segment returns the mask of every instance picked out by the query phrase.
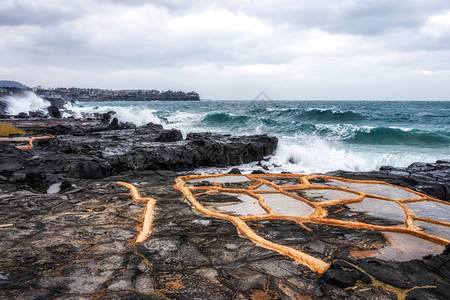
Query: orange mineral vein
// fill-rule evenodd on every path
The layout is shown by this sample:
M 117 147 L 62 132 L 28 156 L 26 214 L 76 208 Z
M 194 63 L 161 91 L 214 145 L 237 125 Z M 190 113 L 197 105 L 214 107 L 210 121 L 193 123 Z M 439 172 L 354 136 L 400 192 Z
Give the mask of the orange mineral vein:
M 130 189 L 130 193 L 133 200 L 140 202 L 148 202 L 144 211 L 144 217 L 143 226 L 141 231 L 135 240 L 136 243 L 140 243 L 144 241 L 150 235 L 151 231 L 151 227 L 153 222 L 154 216 L 154 208 L 156 200 L 152 198 L 142 198 L 139 193 L 135 186 L 129 183 L 121 182 L 115 182 L 118 184 Z
M 19 149 L 24 150 L 32 149 L 34 147 L 33 145 L 33 141 L 43 139 L 50 139 L 56 137 L 52 135 L 44 135 L 42 136 L 31 136 L 27 137 L 7 138 L 2 138 L 1 137 L 0 142 L 28 142 L 28 145 L 20 146 L 15 146 Z

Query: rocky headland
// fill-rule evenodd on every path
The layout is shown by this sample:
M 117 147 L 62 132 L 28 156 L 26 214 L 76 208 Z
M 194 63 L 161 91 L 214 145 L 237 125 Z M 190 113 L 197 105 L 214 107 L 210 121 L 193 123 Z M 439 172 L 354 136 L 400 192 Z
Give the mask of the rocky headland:
M 253 161 L 262 161 L 276 150 L 277 138 L 264 135 L 242 136 L 237 137 L 207 133 L 192 133 L 183 138 L 181 131 L 150 123 L 140 127 L 120 122 L 111 114 L 99 114 L 83 120 L 30 117 L 2 119 L 2 123 L 13 125 L 42 138 L 30 142 L 28 138 L 12 137 L 0 141 L 0 298 L 9 299 L 448 299 L 450 292 L 450 246 L 438 245 L 430 255 L 398 260 L 392 259 L 383 249 L 402 246 L 389 241 L 386 235 L 379 231 L 291 221 L 287 219 L 249 221 L 247 225 L 259 235 L 275 243 L 285 245 L 324 260 L 330 266 L 322 275 L 286 256 L 262 247 L 248 239 L 229 221 L 204 214 L 194 208 L 174 185 L 179 176 L 192 174 L 196 168 L 236 166 Z M 450 200 L 450 161 L 439 161 L 432 164 L 416 163 L 407 168 L 382 167 L 379 171 L 363 173 L 336 171 L 326 175 L 359 180 L 381 180 L 446 201 Z M 137 242 L 136 237 L 144 226 L 148 209 L 145 201 L 135 201 L 130 190 L 117 182 L 132 183 L 142 196 L 155 200 L 150 234 L 143 242 Z M 344 204 L 329 210 L 329 214 L 351 220 L 367 221 L 367 216 L 352 213 Z M 399 226 L 394 221 L 377 218 L 370 221 L 378 225 Z M 217 196 L 208 202 L 221 203 L 231 200 Z M 289 180 L 280 179 L 277 184 L 288 185 Z M 233 187 L 238 183 L 223 183 Z

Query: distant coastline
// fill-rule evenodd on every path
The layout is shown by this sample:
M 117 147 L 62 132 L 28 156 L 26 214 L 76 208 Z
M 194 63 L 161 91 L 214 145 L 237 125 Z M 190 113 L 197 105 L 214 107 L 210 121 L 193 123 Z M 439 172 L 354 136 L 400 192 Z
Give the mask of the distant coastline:
M 200 101 L 200 95 L 194 91 L 188 92 L 177 91 L 139 90 L 113 90 L 86 88 L 60 88 L 46 89 L 39 87 L 32 90 L 39 96 L 45 99 L 58 98 L 68 101 L 105 102 L 114 101 Z
M 200 101 L 200 97 L 198 93 L 193 91 L 188 92 L 178 91 L 141 90 L 120 90 L 89 88 L 75 88 L 77 87 L 65 88 L 60 87 L 54 88 L 43 88 L 40 86 L 33 88 L 28 87 L 16 81 L 12 81 L 0 80 L 0 96 L 3 96 L 15 94 L 20 94 L 28 91 L 32 91 L 40 97 L 48 100 L 55 99 L 61 99 L 65 101 L 83 101 L 92 102 L 96 101 L 100 102 L 111 101 Z

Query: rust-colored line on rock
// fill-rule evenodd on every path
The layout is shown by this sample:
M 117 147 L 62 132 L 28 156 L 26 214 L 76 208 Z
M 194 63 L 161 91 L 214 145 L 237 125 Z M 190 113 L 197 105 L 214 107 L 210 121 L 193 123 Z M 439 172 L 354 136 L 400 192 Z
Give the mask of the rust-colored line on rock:
M 36 136 L 28 137 L 20 139 L 4 138 L 0 139 L 0 142 L 28 142 L 28 145 L 22 146 L 16 146 L 18 149 L 23 150 L 28 150 L 34 148 L 33 141 L 43 139 L 50 139 L 56 137 L 52 135 L 47 135 L 45 136 Z
M 413 215 L 413 217 L 415 220 L 427 222 L 436 224 L 444 226 L 449 226 L 450 228 L 450 222 L 447 222 L 433 219 L 422 217 L 417 216 Z
M 310 255 L 286 246 L 276 244 L 265 239 L 255 233 L 244 221 L 237 217 L 225 214 L 218 213 L 207 209 L 196 200 L 189 189 L 184 186 L 185 182 L 182 177 L 176 179 L 175 188 L 179 189 L 184 194 L 186 198 L 191 204 L 195 208 L 206 215 L 230 221 L 236 226 L 240 233 L 261 247 L 272 250 L 289 257 L 305 265 L 315 272 L 322 274 L 329 268 L 330 264 L 327 263 Z
M 140 202 L 148 202 L 144 211 L 144 217 L 143 226 L 141 231 L 135 240 L 136 243 L 140 243 L 146 240 L 149 235 L 150 235 L 151 231 L 151 227 L 153 222 L 154 216 L 154 207 L 157 199 L 151 198 L 142 198 L 139 193 L 136 187 L 130 183 L 120 182 L 115 182 L 118 184 L 130 189 L 130 193 L 133 199 L 134 200 Z

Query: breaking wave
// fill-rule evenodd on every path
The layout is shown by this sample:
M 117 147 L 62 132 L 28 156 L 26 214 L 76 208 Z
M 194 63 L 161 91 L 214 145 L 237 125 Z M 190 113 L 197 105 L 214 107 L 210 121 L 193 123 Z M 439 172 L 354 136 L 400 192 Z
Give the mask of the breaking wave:
M 240 133 L 254 133 L 254 128 L 264 128 L 268 133 L 277 134 L 288 135 L 292 136 L 301 134 L 306 135 L 311 135 L 329 140 L 340 140 L 347 143 L 377 145 L 405 145 L 435 147 L 444 146 L 450 146 L 450 133 L 445 131 L 430 131 L 414 129 L 407 129 L 395 127 L 381 127 L 359 126 L 351 124 L 339 123 L 328 124 L 324 122 L 320 124 L 315 124 L 311 122 L 291 121 L 264 118 L 256 116 L 235 115 L 227 113 L 217 112 L 208 114 L 202 118 L 199 124 L 203 127 L 236 129 Z M 335 114 L 328 110 L 324 110 L 325 115 Z M 348 114 L 338 114 L 339 118 L 349 115 Z M 315 109 L 313 115 L 317 117 L 316 111 Z M 352 117 L 360 116 L 359 113 Z
M 358 131 L 349 139 L 349 142 L 361 144 L 391 145 L 403 145 L 426 146 L 450 146 L 450 133 L 442 131 L 428 131 L 415 129 L 405 130 L 397 128 L 383 127 L 378 127 L 373 129 Z
M 50 106 L 50 102 L 43 99 L 39 97 L 35 94 L 31 92 L 26 92 L 20 95 L 6 96 L 0 99 L 6 103 L 6 109 L 5 109 L 7 113 L 12 115 L 16 115 L 22 112 L 27 113 L 31 111 L 41 111 L 46 112 L 46 108 Z
M 216 126 L 221 126 L 225 125 L 228 126 L 232 125 L 231 126 L 235 125 L 240 126 L 248 124 L 251 120 L 251 117 L 247 116 L 236 116 L 226 113 L 212 113 L 207 115 L 203 118 L 201 122 L 202 124 L 215 127 Z

